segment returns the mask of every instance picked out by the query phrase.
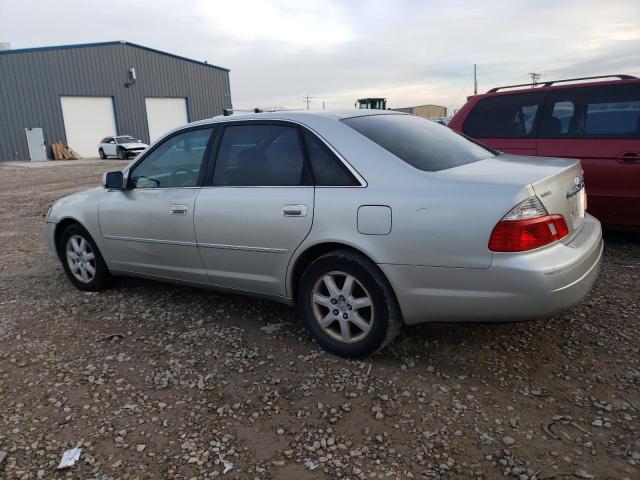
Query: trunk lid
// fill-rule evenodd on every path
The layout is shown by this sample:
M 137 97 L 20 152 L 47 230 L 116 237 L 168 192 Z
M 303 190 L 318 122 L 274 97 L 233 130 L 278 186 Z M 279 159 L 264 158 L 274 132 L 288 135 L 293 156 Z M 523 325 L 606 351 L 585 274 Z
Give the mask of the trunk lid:
M 495 157 L 435 173 L 439 177 L 444 179 L 520 187 L 531 187 L 550 215 L 564 215 L 570 233 L 579 228 L 584 218 L 586 203 L 583 175 L 580 161 L 576 159 L 552 158 L 500 154 Z
M 575 159 L 570 165 L 554 174 L 540 180 L 532 184 L 532 186 L 537 196 L 551 215 L 560 214 L 564 216 L 566 222 L 570 232 L 575 231 L 583 223 L 586 206 L 586 196 L 583 176 L 580 161 Z

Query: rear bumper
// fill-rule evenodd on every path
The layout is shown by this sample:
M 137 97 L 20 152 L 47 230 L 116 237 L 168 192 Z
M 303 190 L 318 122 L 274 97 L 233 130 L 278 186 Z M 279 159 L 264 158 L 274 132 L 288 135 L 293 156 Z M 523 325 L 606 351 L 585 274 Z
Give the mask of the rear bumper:
M 398 299 L 405 323 L 412 324 L 427 322 L 460 321 L 518 321 L 551 316 L 576 304 L 589 292 L 598 276 L 603 247 L 600 222 L 587 214 L 580 231 L 566 244 L 560 242 L 546 248 L 524 253 L 495 253 L 491 265 L 488 269 L 472 269 L 379 264 L 391 283 Z

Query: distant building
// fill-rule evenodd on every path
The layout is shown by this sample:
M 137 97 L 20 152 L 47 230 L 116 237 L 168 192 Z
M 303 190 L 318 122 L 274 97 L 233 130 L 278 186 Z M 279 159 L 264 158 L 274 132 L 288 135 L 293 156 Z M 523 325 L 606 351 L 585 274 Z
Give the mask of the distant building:
M 8 44 L 0 43 L 0 160 L 24 159 L 45 160 L 52 157 L 51 144 L 62 140 L 82 156 L 98 156 L 97 145 L 103 137 L 128 134 L 147 142 L 155 140 L 165 132 L 182 124 L 219 115 L 223 109 L 232 107 L 231 101 L 228 69 L 123 41 L 113 41 L 100 43 L 11 50 Z
M 393 110 L 408 113 L 421 117 L 428 119 L 436 117 L 447 117 L 447 108 L 443 106 L 428 104 L 411 107 L 399 108 L 394 108 L 390 110 Z

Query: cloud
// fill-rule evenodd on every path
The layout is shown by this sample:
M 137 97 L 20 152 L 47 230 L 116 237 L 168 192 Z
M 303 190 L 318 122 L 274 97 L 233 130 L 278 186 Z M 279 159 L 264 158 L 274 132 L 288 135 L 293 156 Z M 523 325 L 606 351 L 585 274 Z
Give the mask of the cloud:
M 419 0 L 369 1 L 318 0 L 305 2 L 290 0 L 238 0 L 223 2 L 202 0 L 82 1 L 60 0 L 53 2 L 4 0 L 0 5 L 0 41 L 11 41 L 14 48 L 123 39 L 231 68 L 232 101 L 236 107 L 273 106 L 301 108 L 304 94 L 314 95 L 313 107 L 352 107 L 356 98 L 372 95 L 388 97 L 390 107 L 434 103 L 458 108 L 473 91 L 472 66 L 477 62 L 480 92 L 497 85 L 527 82 L 529 71 L 541 72 L 545 79 L 612 73 L 640 74 L 640 5 L 637 0 L 569 0 L 562 2 L 547 0 L 496 0 L 484 2 Z M 74 28 L 60 28 L 61 22 Z

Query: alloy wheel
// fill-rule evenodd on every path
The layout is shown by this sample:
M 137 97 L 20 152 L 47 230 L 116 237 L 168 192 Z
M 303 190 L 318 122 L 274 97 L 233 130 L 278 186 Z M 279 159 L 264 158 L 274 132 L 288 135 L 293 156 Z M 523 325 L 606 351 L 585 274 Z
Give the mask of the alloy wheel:
M 374 320 L 374 308 L 372 298 L 364 287 L 353 275 L 340 271 L 333 271 L 323 275 L 314 285 L 311 300 L 315 319 L 326 334 L 337 341 L 345 343 L 354 343 L 362 340 L 370 333 Z
M 92 281 L 96 273 L 96 260 L 90 244 L 86 239 L 79 235 L 73 235 L 68 240 L 66 246 L 66 260 L 71 272 L 76 279 L 83 283 L 88 283 Z

